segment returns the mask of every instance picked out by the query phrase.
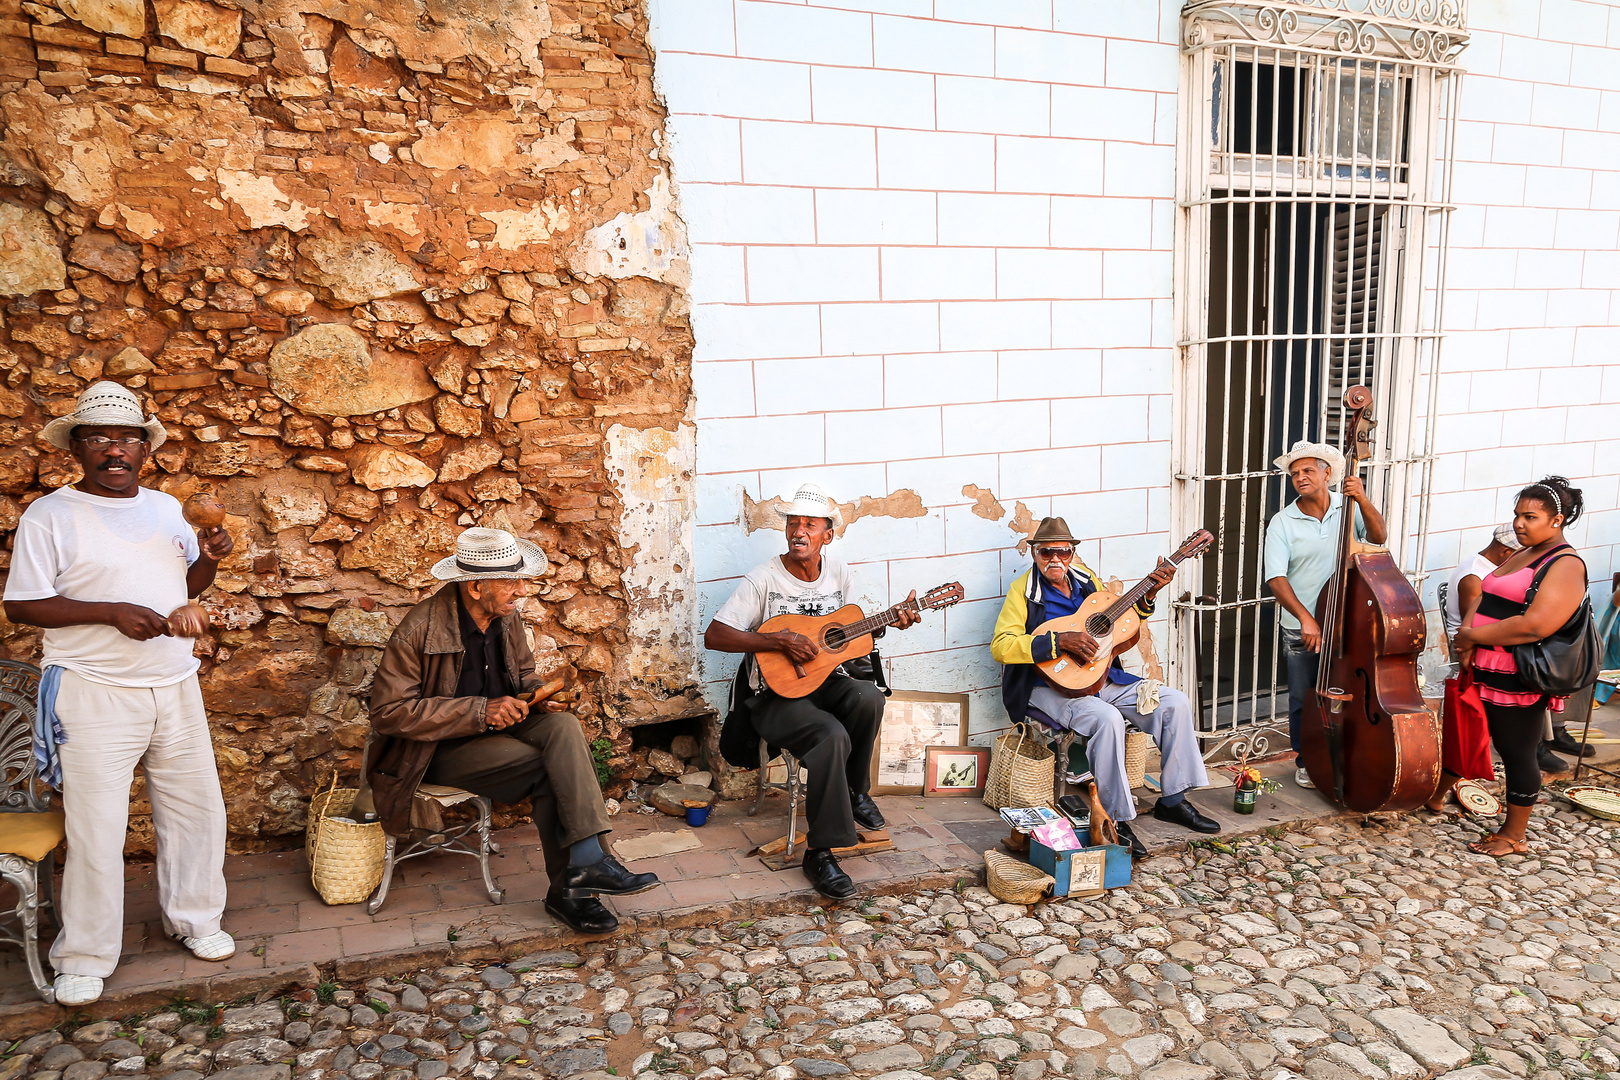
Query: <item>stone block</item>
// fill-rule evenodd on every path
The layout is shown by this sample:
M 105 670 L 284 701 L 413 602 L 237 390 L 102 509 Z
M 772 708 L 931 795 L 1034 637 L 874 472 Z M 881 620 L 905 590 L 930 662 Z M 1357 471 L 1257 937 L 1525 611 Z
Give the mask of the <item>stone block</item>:
M 11 203 L 0 203 L 0 296 L 22 296 L 45 290 L 60 290 L 67 286 L 66 268 L 57 234 L 49 217 L 40 210 Z

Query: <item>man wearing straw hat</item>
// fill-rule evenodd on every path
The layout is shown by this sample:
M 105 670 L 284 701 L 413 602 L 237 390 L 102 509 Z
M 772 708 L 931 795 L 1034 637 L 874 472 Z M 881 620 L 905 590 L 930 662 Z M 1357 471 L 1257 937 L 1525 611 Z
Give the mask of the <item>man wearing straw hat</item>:
M 60 901 L 61 932 L 51 948 L 55 1001 L 69 1007 L 96 1001 L 117 964 L 123 943 L 124 850 L 134 766 L 144 769 L 157 843 L 157 877 L 164 929 L 203 960 L 223 960 L 234 954 L 234 940 L 219 927 L 227 895 L 223 871 L 227 821 L 191 641 L 171 634 L 166 615 L 208 587 L 234 542 L 223 528 L 201 537 L 187 524 L 175 497 L 139 485 L 141 467 L 167 435 L 159 420 L 146 417 L 135 394 L 115 383 L 99 381 L 81 393 L 72 412 L 45 425 L 41 439 L 74 455 L 84 478 L 33 501 L 19 521 L 3 600 L 10 621 L 45 628 L 35 752 L 42 778 L 62 785 L 68 852 Z
M 1331 445 L 1300 440 L 1286 453 L 1273 460 L 1276 467 L 1289 475 L 1298 498 L 1273 516 L 1267 527 L 1262 570 L 1277 601 L 1289 693 L 1289 732 L 1296 765 L 1295 780 L 1298 787 L 1314 787 L 1300 759 L 1300 724 L 1306 697 L 1315 682 L 1320 662 L 1321 631 L 1315 619 L 1317 601 L 1336 566 L 1343 499 L 1347 496 L 1361 509 L 1355 520 L 1355 537 L 1381 545 L 1388 535 L 1385 520 L 1366 493 L 1360 478 L 1345 475 L 1343 454 Z M 1331 483 L 1343 477 L 1343 494 L 1331 490 Z
M 721 748 L 728 761 L 739 767 L 764 767 L 749 760 L 758 753 L 758 738 L 793 753 L 808 771 L 806 851 L 801 869 L 813 887 L 831 900 L 854 897 L 857 888 L 833 855 L 833 849 L 858 844 L 857 825 L 870 831 L 886 827 L 880 810 L 870 796 L 870 760 L 887 699 L 875 684 L 834 670 L 820 687 L 802 698 L 782 698 L 765 685 L 750 654 L 738 671 L 752 693 L 744 707 L 731 710 L 721 734 Z M 783 520 L 788 551 L 750 570 L 705 630 L 704 647 L 727 653 L 781 652 L 800 663 L 812 659 L 818 650 L 808 638 L 791 631 L 760 634 L 762 623 L 781 614 L 825 616 L 854 601 L 854 579 L 847 565 L 824 554 L 843 521 L 839 506 L 819 484 L 801 484 L 789 504 L 776 510 Z M 894 626 L 905 630 L 921 618 L 915 611 L 899 610 Z
M 472 527 L 458 536 L 454 554 L 431 567 L 431 575 L 447 584 L 406 613 L 387 644 L 373 682 L 369 715 L 373 732 L 367 751 L 369 792 L 387 833 L 403 836 L 410 831 L 412 802 L 419 782 L 453 786 L 508 804 L 530 799 L 550 884 L 544 908 L 580 934 L 608 934 L 618 929 L 618 920 L 596 897 L 630 895 L 659 885 L 655 873 L 631 874 L 602 846 L 601 837 L 611 830 L 592 759 L 578 719 L 557 702 L 532 703 L 527 699 L 541 684 L 518 611 L 529 580 L 545 571 L 547 559 L 538 546 L 498 529 Z

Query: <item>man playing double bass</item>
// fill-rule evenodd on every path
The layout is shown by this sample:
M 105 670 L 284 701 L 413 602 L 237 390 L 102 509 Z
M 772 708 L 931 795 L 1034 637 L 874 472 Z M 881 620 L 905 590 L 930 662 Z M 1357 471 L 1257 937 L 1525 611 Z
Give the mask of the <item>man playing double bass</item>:
M 1322 632 L 1314 616 L 1319 597 L 1335 569 L 1344 496 L 1348 496 L 1360 510 L 1355 523 L 1355 537 L 1380 545 L 1388 537 L 1385 519 L 1367 495 L 1359 477 L 1345 476 L 1342 495 L 1329 486 L 1345 472 L 1343 453 L 1328 444 L 1299 441 L 1273 464 L 1289 475 L 1298 498 L 1278 512 L 1269 522 L 1265 542 L 1263 567 L 1268 586 L 1277 598 L 1289 692 L 1289 733 L 1296 766 L 1295 781 L 1301 787 L 1314 787 L 1301 758 L 1301 720 L 1307 695 L 1316 682 L 1322 647 Z

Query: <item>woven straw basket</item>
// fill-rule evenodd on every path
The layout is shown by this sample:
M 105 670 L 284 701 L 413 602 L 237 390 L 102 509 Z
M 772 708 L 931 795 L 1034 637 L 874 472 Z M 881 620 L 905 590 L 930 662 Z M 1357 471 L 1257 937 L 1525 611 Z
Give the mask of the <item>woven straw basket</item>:
M 1053 796 L 1056 762 L 1055 755 L 1040 737 L 1025 725 L 1016 725 L 994 741 L 990 771 L 983 800 L 984 804 L 994 809 L 1048 806 Z
M 1055 887 L 1055 879 L 1041 870 L 995 850 L 984 851 L 987 887 L 993 895 L 1007 903 L 1032 904 L 1039 902 Z
M 1128 789 L 1132 790 L 1142 787 L 1145 782 L 1147 758 L 1152 742 L 1150 737 L 1144 732 L 1132 728 L 1127 730 L 1125 738 L 1125 772 Z
M 357 794 L 357 789 L 337 789 L 335 772 L 332 785 L 326 792 L 318 793 L 311 800 L 306 836 L 306 853 L 311 869 L 312 883 L 324 902 L 331 905 L 357 903 L 366 899 L 381 882 L 387 839 L 380 822 L 357 823 L 332 820 L 349 812 Z

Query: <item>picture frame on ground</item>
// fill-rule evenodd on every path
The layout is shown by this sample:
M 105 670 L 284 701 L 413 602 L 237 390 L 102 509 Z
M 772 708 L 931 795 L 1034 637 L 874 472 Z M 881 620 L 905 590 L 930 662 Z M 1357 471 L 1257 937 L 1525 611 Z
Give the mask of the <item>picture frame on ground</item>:
M 924 796 L 933 797 L 957 796 L 970 797 L 982 797 L 985 788 L 991 756 L 991 748 L 970 746 L 930 746 L 924 751 Z
M 968 741 L 968 695 L 917 691 L 895 690 L 887 701 L 878 737 L 874 743 L 871 765 L 871 794 L 922 795 L 925 782 L 924 753 L 930 746 L 960 746 Z

